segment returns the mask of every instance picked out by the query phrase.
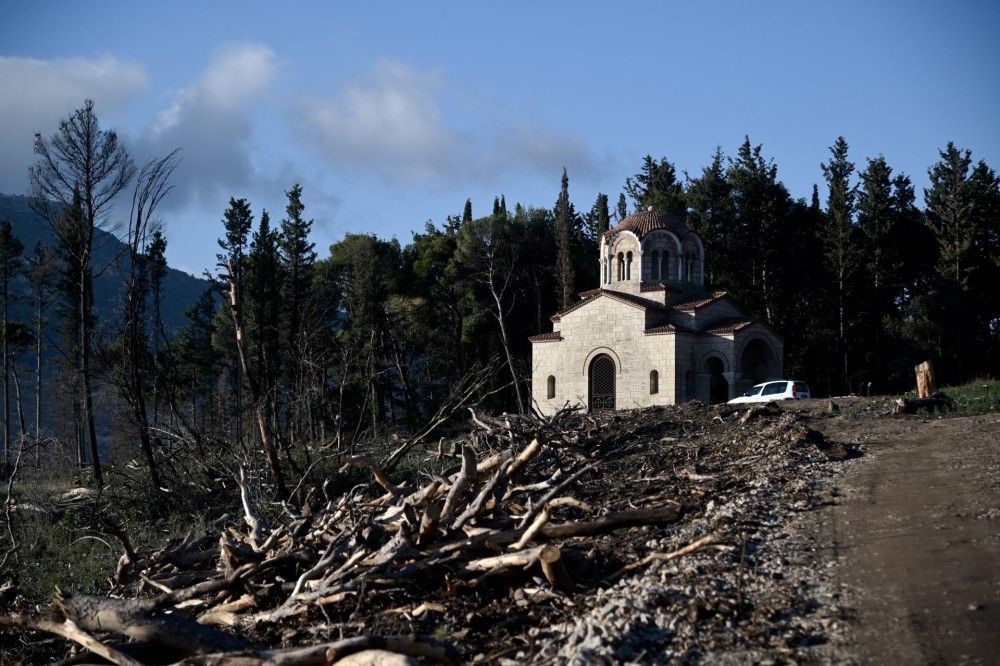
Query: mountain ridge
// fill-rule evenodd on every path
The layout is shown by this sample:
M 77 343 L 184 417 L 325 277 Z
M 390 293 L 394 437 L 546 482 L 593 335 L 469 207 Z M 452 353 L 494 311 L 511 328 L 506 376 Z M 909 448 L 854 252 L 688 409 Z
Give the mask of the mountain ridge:
M 95 235 L 93 260 L 95 267 L 104 268 L 94 278 L 95 312 L 98 318 L 98 326 L 116 319 L 124 285 L 120 272 L 116 270 L 127 247 L 113 232 L 97 228 Z M 185 313 L 210 285 L 209 281 L 169 266 L 164 279 L 161 300 L 161 312 L 165 330 L 170 337 L 186 323 Z M 30 198 L 23 195 L 0 194 L 0 220 L 10 220 L 14 234 L 24 245 L 24 259 L 32 254 L 38 240 L 55 249 L 56 245 L 50 228 L 30 206 Z M 21 315 L 26 308 L 23 302 L 20 308 L 15 306 L 15 315 Z

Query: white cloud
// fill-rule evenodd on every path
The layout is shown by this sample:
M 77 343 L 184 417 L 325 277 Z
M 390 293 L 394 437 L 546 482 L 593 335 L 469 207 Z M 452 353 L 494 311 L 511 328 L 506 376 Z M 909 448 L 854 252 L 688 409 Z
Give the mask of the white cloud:
M 297 125 L 307 144 L 319 148 L 331 166 L 348 171 L 360 168 L 372 171 L 391 182 L 414 183 L 435 182 L 452 184 L 469 180 L 491 181 L 512 170 L 529 170 L 550 176 L 566 165 L 577 175 L 592 175 L 601 170 L 600 160 L 592 154 L 583 138 L 566 133 L 559 133 L 544 125 L 523 121 L 512 123 L 504 118 L 473 118 L 475 130 L 459 126 L 445 112 L 447 86 L 440 74 L 418 71 L 402 63 L 386 61 L 379 64 L 360 82 L 348 86 L 333 99 L 306 99 L 299 105 Z
M 252 184 L 256 178 L 250 152 L 253 129 L 253 113 L 259 101 L 267 94 L 278 70 L 275 54 L 270 48 L 257 44 L 230 44 L 219 49 L 198 79 L 175 93 L 170 106 L 157 116 L 149 131 L 137 141 L 135 148 L 138 157 L 161 155 L 177 147 L 181 148 L 182 163 L 172 178 L 179 196 L 171 204 L 176 205 L 200 201 L 206 204 L 221 193 L 239 195 L 240 190 Z
M 325 155 L 336 165 L 369 167 L 394 180 L 420 181 L 447 173 L 453 168 L 459 137 L 443 123 L 440 110 L 434 96 L 442 84 L 437 75 L 418 72 L 400 63 L 384 62 L 377 65 L 366 83 L 349 86 L 336 100 L 311 100 L 302 106 L 302 121 L 312 137 L 316 138 Z
M 273 51 L 266 46 L 255 44 L 232 44 L 220 48 L 197 81 L 177 92 L 170 107 L 159 115 L 153 127 L 152 134 L 158 135 L 169 131 L 191 115 L 208 112 L 214 114 L 241 114 L 246 104 L 253 102 L 267 90 L 275 76 L 277 68 Z
M 33 162 L 33 138 L 35 133 L 48 135 L 55 131 L 59 120 L 67 116 L 89 98 L 94 100 L 99 113 L 121 109 L 134 99 L 147 86 L 147 75 L 142 67 L 106 55 L 96 59 L 73 58 L 46 60 L 0 56 L 0 133 L 0 192 L 27 192 L 27 169 Z

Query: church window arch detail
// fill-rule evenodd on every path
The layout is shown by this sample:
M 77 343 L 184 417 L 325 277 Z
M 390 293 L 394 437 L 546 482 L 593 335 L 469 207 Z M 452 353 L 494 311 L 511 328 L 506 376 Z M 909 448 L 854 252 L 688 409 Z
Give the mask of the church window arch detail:
M 657 370 L 651 370 L 649 378 L 649 383 L 650 387 L 649 390 L 650 394 L 658 394 L 659 390 L 659 379 Z
M 549 375 L 547 381 L 547 399 L 554 399 L 556 391 L 556 379 L 553 375 Z

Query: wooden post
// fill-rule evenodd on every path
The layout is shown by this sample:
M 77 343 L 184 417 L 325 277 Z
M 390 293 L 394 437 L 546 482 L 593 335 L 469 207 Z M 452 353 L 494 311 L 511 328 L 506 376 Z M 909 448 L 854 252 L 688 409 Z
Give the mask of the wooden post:
M 915 367 L 918 397 L 920 399 L 928 398 L 937 391 L 936 390 L 933 367 L 931 361 L 928 360 L 916 366 Z

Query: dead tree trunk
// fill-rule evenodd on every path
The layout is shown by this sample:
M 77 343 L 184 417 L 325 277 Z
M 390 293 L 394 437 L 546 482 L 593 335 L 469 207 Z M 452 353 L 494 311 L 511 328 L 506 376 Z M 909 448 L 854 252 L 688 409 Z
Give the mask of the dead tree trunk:
M 915 366 L 915 370 L 917 387 L 918 398 L 923 399 L 930 398 L 936 391 L 936 386 L 932 362 L 928 360 Z
M 235 267 L 230 261 L 227 265 L 228 271 L 228 291 L 230 312 L 234 327 L 236 346 L 241 370 L 248 386 L 263 449 L 267 458 L 270 473 L 278 494 L 283 500 L 289 496 L 285 485 L 276 447 L 269 427 L 267 410 L 254 374 L 249 365 L 245 351 L 245 334 L 238 295 L 238 287 L 235 276 Z

